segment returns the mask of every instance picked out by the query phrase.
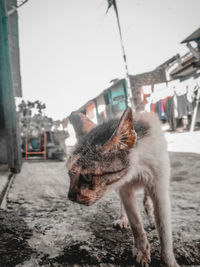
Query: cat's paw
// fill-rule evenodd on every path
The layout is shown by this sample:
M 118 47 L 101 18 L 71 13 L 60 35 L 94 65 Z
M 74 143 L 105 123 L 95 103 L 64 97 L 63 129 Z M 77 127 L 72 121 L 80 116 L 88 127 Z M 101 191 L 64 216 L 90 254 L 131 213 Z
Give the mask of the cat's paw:
M 161 266 L 163 267 L 180 267 L 180 265 L 176 263 L 172 265 L 167 265 L 165 264 Z
M 149 267 L 149 265 L 151 261 L 150 253 L 147 249 L 147 251 L 142 251 L 138 249 L 136 249 L 135 252 L 136 262 L 140 264 L 143 267 Z
M 136 262 L 140 264 L 143 267 L 149 267 L 149 265 L 151 261 L 150 249 L 150 245 L 148 241 L 147 242 L 146 240 L 145 245 L 144 245 L 140 248 L 135 248 L 134 251 L 134 255 L 136 258 Z
M 179 267 L 181 266 L 177 263 L 175 262 L 172 264 L 162 264 L 162 267 Z
M 162 260 L 162 267 L 180 267 L 180 266 L 176 261 L 175 257 L 174 257 L 173 253 L 168 254 L 164 255 L 162 254 L 161 258 Z
M 122 217 L 118 219 L 113 222 L 113 227 L 117 229 L 126 229 L 128 225 L 128 219 L 127 218 L 123 216 L 124 217 Z

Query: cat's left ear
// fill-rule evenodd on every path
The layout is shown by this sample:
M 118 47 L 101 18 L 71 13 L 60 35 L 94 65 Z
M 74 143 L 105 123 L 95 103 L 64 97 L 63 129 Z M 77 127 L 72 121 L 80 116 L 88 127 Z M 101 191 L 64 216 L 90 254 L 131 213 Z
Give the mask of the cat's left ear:
M 80 139 L 94 128 L 96 127 L 96 123 L 95 125 L 87 116 L 80 112 L 76 112 L 76 110 L 74 113 L 73 111 L 69 117 L 69 120 L 72 125 L 73 125 L 76 135 L 76 136 L 78 140 L 82 140 Z
M 121 118 L 118 126 L 114 133 L 110 139 L 103 147 L 105 150 L 109 149 L 114 146 L 118 149 L 120 150 L 126 148 L 124 147 L 132 148 L 134 145 L 136 141 L 137 137 L 137 135 L 134 129 L 133 115 L 130 107 L 128 107 L 123 114 Z

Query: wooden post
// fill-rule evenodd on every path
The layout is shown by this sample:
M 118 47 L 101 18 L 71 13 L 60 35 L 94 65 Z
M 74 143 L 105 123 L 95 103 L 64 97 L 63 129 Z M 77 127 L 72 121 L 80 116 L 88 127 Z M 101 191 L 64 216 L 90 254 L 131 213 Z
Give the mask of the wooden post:
M 6 8 L 6 0 L 0 0 L 0 92 L 1 98 L 0 103 L 2 106 L 3 111 L 1 115 L 3 118 L 5 126 L 6 135 L 5 137 L 7 145 L 7 156 L 8 154 L 7 160 L 9 168 L 14 172 L 19 172 L 21 168 L 22 161 L 21 152 L 21 146 L 19 130 L 17 122 L 17 117 L 13 89 L 13 83 L 11 74 L 10 53 L 9 49 L 8 28 L 8 20 Z
M 194 130 L 196 119 L 198 109 L 199 105 L 200 97 L 200 86 L 198 89 L 196 101 L 196 106 L 195 106 L 192 118 L 192 120 L 190 128 L 190 132 L 193 132 Z
M 44 131 L 44 160 L 46 160 L 46 144 L 47 140 L 46 133 Z

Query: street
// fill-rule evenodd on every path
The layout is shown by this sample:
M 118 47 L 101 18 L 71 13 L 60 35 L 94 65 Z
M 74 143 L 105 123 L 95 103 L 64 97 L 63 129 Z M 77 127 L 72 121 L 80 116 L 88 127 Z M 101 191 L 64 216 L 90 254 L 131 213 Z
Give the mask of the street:
M 121 231 L 113 228 L 113 221 L 118 217 L 119 207 L 119 196 L 114 192 L 92 207 L 86 207 L 71 202 L 66 198 L 69 184 L 65 162 L 49 161 L 45 162 L 31 160 L 23 164 L 22 172 L 15 177 L 7 198 L 7 209 L 0 211 L 3 233 L 0 237 L 1 251 L 0 266 L 86 266 L 90 265 L 97 266 L 132 266 L 135 262 L 131 252 L 133 240 L 130 228 Z M 170 152 L 170 156 L 172 167 L 171 196 L 172 200 L 172 220 L 175 255 L 181 266 L 200 266 L 200 234 L 199 187 L 200 155 L 192 153 L 180 153 Z M 152 259 L 152 266 L 159 266 L 160 254 L 160 248 L 156 231 L 150 228 L 143 210 L 144 225 L 151 245 Z M 141 192 L 138 197 L 141 198 Z

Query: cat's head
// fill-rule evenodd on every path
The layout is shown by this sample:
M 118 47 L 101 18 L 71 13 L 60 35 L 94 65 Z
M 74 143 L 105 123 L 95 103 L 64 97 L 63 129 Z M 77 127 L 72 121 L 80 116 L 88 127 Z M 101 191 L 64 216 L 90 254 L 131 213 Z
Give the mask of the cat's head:
M 132 110 L 128 107 L 120 119 L 116 119 L 109 121 L 97 126 L 94 123 L 91 130 L 91 120 L 88 128 L 86 124 L 88 122 L 81 113 L 79 118 L 82 122 L 84 129 L 89 129 L 87 133 L 82 138 L 78 143 L 73 153 L 68 160 L 67 165 L 70 181 L 70 186 L 68 194 L 68 198 L 73 201 L 77 202 L 81 204 L 90 205 L 94 203 L 98 200 L 110 189 L 114 189 L 118 186 L 119 182 L 126 174 L 129 168 L 129 154 L 136 141 L 136 134 L 134 130 Z

